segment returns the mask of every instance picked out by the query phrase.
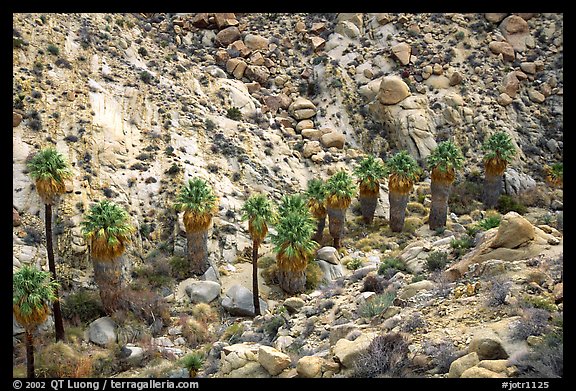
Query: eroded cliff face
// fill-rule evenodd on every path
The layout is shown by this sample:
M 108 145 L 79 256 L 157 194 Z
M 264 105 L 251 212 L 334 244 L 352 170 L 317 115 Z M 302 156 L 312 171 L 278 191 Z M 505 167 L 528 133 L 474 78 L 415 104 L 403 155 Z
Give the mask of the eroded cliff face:
M 303 190 L 309 178 L 326 178 L 343 167 L 351 172 L 358 158 L 369 152 L 385 159 L 403 148 L 422 163 L 438 142 L 451 138 L 463 151 L 467 161 L 457 181 L 477 178 L 482 169 L 482 141 L 498 129 L 509 133 L 519 153 L 505 175 L 507 193 L 518 196 L 546 187 L 544 167 L 563 160 L 563 14 L 555 14 L 311 14 L 52 14 L 13 14 L 13 205 L 15 209 L 13 270 L 25 263 L 46 264 L 44 242 L 33 238 L 43 232 L 44 209 L 25 168 L 26 160 L 41 148 L 52 145 L 70 160 L 74 174 L 56 208 L 56 240 L 61 272 L 67 276 L 67 291 L 92 286 L 86 243 L 80 231 L 80 220 L 93 202 L 108 198 L 127 208 L 138 231 L 126 256 L 134 267 L 145 266 L 148 255 L 160 247 L 171 256 L 183 256 L 186 244 L 181 216 L 173 209 L 176 192 L 189 177 L 200 176 L 208 181 L 219 198 L 220 207 L 209 233 L 210 260 L 224 272 L 243 268 L 235 264 L 251 246 L 246 224 L 240 220 L 240 207 L 252 192 L 266 192 L 273 199 Z M 537 206 L 553 214 L 562 209 L 562 190 L 547 188 L 549 196 Z M 384 184 L 375 216 L 384 220 L 388 217 L 388 189 Z M 423 176 L 416 201 L 426 206 L 428 179 Z M 390 239 L 385 246 L 388 256 L 399 249 L 395 240 Z M 451 220 L 463 227 L 471 217 L 457 215 Z M 364 232 L 349 245 L 354 253 L 358 241 L 370 233 Z M 265 243 L 261 253 L 270 252 L 271 244 Z M 242 281 L 251 290 L 250 280 Z M 348 289 L 355 296 L 357 287 Z

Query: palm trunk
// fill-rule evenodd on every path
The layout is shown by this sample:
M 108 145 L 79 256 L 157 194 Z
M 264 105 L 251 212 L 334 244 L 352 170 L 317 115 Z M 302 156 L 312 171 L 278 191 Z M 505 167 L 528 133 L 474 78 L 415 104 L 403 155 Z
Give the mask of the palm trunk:
M 485 209 L 494 209 L 496 206 L 501 193 L 502 187 L 502 183 L 503 175 L 495 175 L 487 173 L 486 172 L 485 176 L 483 192 L 483 203 Z
M 31 330 L 27 329 L 25 331 L 26 357 L 27 365 L 27 378 L 35 378 L 34 357 L 33 335 Z
M 432 180 L 431 185 L 431 194 L 432 196 L 430 213 L 429 218 L 429 228 L 434 231 L 438 228 L 445 227 L 447 219 L 448 200 L 452 184 L 439 181 Z
M 363 219 L 366 224 L 371 224 L 373 220 L 375 211 L 377 206 L 378 198 L 378 194 L 374 195 L 370 194 L 371 195 L 364 195 L 360 194 L 359 198 Z
M 406 208 L 409 198 L 409 194 L 404 194 L 391 191 L 389 192 L 390 214 L 390 227 L 393 232 L 400 232 L 403 230 L 405 217 Z
M 279 284 L 282 290 L 289 294 L 302 293 L 305 291 L 306 277 L 305 270 L 300 271 L 296 271 L 278 270 L 277 273 Z
M 93 259 L 94 274 L 94 278 L 99 288 L 101 300 L 105 311 L 110 315 L 116 311 L 119 307 L 123 288 L 122 267 L 123 257 L 119 257 L 112 260 L 107 260 Z
M 345 209 L 340 209 L 328 207 L 326 207 L 329 219 L 329 231 L 333 239 L 333 246 L 337 249 L 341 247 L 341 239 L 343 235 L 344 231 L 345 217 Z
M 203 231 L 187 232 L 187 247 L 188 257 L 192 274 L 199 276 L 204 274 L 209 269 L 207 242 L 208 230 L 201 230 Z
M 312 239 L 318 243 L 321 244 L 323 237 L 323 232 L 325 227 L 326 217 L 326 216 L 321 217 L 323 218 L 317 218 L 317 229 Z
M 253 241 L 252 256 L 253 271 L 252 275 L 253 279 L 253 296 L 254 312 L 255 316 L 259 315 L 261 314 L 260 307 L 259 299 L 258 280 L 258 269 L 257 265 L 258 255 L 258 246 L 259 244 L 255 241 Z
M 52 208 L 51 204 L 45 203 L 45 220 L 46 242 L 49 269 L 52 275 L 53 280 L 57 281 L 53 246 L 52 225 Z M 58 289 L 55 289 L 56 300 L 53 301 L 53 311 L 55 327 L 56 341 L 60 341 L 64 339 L 64 329 L 62 315 L 60 305 Z

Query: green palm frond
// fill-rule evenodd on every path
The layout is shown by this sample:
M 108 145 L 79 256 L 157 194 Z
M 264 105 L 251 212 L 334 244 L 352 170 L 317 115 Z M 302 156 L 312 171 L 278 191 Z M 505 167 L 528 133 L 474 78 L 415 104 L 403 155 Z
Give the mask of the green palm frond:
M 464 162 L 464 158 L 459 148 L 451 141 L 447 140 L 438 144 L 436 148 L 431 153 L 427 158 L 426 162 L 430 170 L 436 169 L 442 172 L 454 171 L 461 168 Z
M 35 312 L 43 312 L 45 307 L 57 299 L 56 294 L 59 285 L 56 281 L 52 280 L 49 272 L 42 271 L 32 266 L 25 265 L 13 274 L 13 305 L 20 315 L 19 317 L 25 319 L 33 316 Z
M 41 150 L 33 156 L 27 164 L 27 168 L 30 176 L 36 183 L 37 190 L 41 197 L 44 198 L 46 203 L 51 203 L 50 198 L 56 194 L 63 194 L 65 190 L 64 180 L 71 178 L 73 174 L 67 161 L 63 155 L 59 153 L 56 149 L 49 147 Z
M 315 178 L 308 181 L 307 185 L 307 189 L 305 193 L 308 200 L 308 206 L 312 215 L 316 218 L 323 218 L 326 214 L 326 210 L 325 206 L 326 202 L 327 194 L 325 183 L 322 179 Z
M 286 216 L 291 213 L 305 214 L 303 215 L 309 214 L 307 202 L 303 194 L 294 194 L 290 195 L 284 195 L 281 199 L 280 204 L 278 208 L 278 214 L 282 217 Z
M 417 180 L 421 172 L 421 170 L 416 161 L 406 150 L 402 150 L 394 155 L 386 161 L 386 165 L 387 171 L 390 175 L 395 175 L 406 180 L 413 181 Z
M 386 168 L 382 161 L 378 159 L 373 155 L 368 155 L 360 161 L 359 165 L 354 169 L 354 173 L 359 183 L 360 187 L 372 192 L 377 192 L 379 189 L 379 181 L 383 179 L 386 175 Z
M 482 147 L 484 152 L 485 150 L 484 161 L 493 160 L 497 160 L 509 163 L 511 162 L 516 153 L 516 150 L 512 142 L 511 138 L 505 131 L 500 131 L 495 133 L 486 140 Z
M 248 220 L 255 231 L 250 233 L 253 235 L 261 235 L 266 229 L 267 231 L 268 224 L 273 224 L 275 220 L 276 216 L 273 203 L 269 200 L 267 196 L 263 194 L 256 194 L 249 197 L 244 204 L 241 210 L 242 212 L 242 221 Z
M 196 177 L 188 180 L 188 181 L 181 189 L 177 197 L 175 205 L 175 209 L 179 211 L 188 211 L 197 215 L 206 214 L 213 214 L 217 212 L 218 199 L 206 181 L 200 178 Z
M 336 206 L 341 208 L 345 208 L 349 206 L 352 198 L 355 195 L 356 189 L 351 176 L 344 169 L 330 176 L 326 183 L 327 195 L 327 201 L 328 205 Z
M 318 243 L 311 239 L 315 231 L 315 222 L 309 213 L 300 213 L 297 211 L 292 211 L 285 215 L 281 215 L 276 226 L 277 233 L 271 235 L 272 242 L 275 246 L 274 251 L 286 258 L 292 260 L 308 260 L 314 253 L 318 246 Z

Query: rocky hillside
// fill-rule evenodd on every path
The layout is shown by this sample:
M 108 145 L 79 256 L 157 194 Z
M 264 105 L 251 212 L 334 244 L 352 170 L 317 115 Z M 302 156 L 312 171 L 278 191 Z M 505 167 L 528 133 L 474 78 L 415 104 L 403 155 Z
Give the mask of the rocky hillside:
M 197 377 L 554 377 L 562 375 L 563 264 L 563 187 L 549 181 L 547 168 L 563 160 L 563 14 L 526 14 L 257 14 L 13 14 L 13 270 L 29 263 L 47 269 L 43 206 L 25 164 L 40 149 L 52 145 L 70 161 L 74 176 L 54 209 L 54 240 L 66 333 L 66 343 L 54 344 L 51 317 L 38 331 L 36 353 L 40 376 Z M 304 295 L 287 296 L 274 281 L 274 254 L 268 238 L 260 250 L 260 290 L 265 314 L 251 317 L 251 239 L 239 209 L 250 194 L 263 191 L 274 200 L 305 190 L 309 178 L 326 178 L 343 168 L 350 172 L 365 153 L 386 159 L 405 148 L 425 170 L 410 196 L 405 229 L 400 233 L 390 232 L 387 182 L 382 186 L 373 226 L 363 225 L 357 198 L 348 210 L 344 249 L 334 250 L 327 229 Z M 136 305 L 104 318 L 88 250 L 79 225 L 92 203 L 107 198 L 126 208 L 137 230 L 126 252 L 130 290 Z M 175 195 L 189 177 L 205 178 L 219 197 L 219 210 L 207 235 L 211 275 L 191 279 L 186 270 L 186 236 L 181 214 L 174 210 Z M 429 231 L 430 179 L 424 163 L 431 151 L 443 140 L 452 140 L 463 151 L 465 162 L 453 185 L 447 229 Z M 506 131 L 518 152 L 504 174 L 505 191 L 495 212 L 482 209 L 483 143 L 495 131 Z M 25 374 L 24 329 L 14 320 L 14 377 Z

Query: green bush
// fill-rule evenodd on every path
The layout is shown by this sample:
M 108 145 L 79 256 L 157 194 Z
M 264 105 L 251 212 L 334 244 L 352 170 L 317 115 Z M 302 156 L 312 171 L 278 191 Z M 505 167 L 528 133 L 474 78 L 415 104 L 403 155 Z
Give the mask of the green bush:
M 405 263 L 399 258 L 391 257 L 389 258 L 385 258 L 380 264 L 378 268 L 378 274 L 383 275 L 389 278 L 399 271 L 406 272 L 408 271 Z
M 62 313 L 63 317 L 71 321 L 76 324 L 90 322 L 100 317 L 105 315 L 105 313 L 100 299 L 98 293 L 82 289 L 66 296 L 61 305 Z
M 456 258 L 458 258 L 462 256 L 467 253 L 470 248 L 473 247 L 473 238 L 467 235 L 459 239 L 453 239 L 450 243 L 451 247 Z
M 363 263 L 362 259 L 360 258 L 352 258 L 346 265 L 346 267 L 350 270 L 355 270 L 361 267 Z
M 323 273 L 320 267 L 317 262 L 309 262 L 305 270 L 306 278 L 305 288 L 308 290 L 314 290 L 319 286 L 322 281 L 323 277 Z
M 180 364 L 187 369 L 192 373 L 198 371 L 202 366 L 204 362 L 204 355 L 198 352 L 194 352 L 185 356 L 180 360 Z
M 184 279 L 189 277 L 190 273 L 190 265 L 188 261 L 185 257 L 174 256 L 170 259 L 169 263 L 171 267 L 172 276 L 177 279 Z
M 499 197 L 496 209 L 502 214 L 505 214 L 511 211 L 513 211 L 522 215 L 527 212 L 527 206 L 522 203 L 513 197 L 509 195 L 504 194 Z
M 245 330 L 243 323 L 234 323 L 226 328 L 220 339 L 220 340 L 225 341 L 231 344 L 239 343 L 241 336 Z
M 429 271 L 434 272 L 432 271 L 442 270 L 448 262 L 447 253 L 442 251 L 433 251 L 428 255 L 427 262 L 427 267 Z
M 56 46 L 52 44 L 49 44 L 47 48 L 47 50 L 50 54 L 55 55 L 59 55 L 59 48 Z
M 242 114 L 238 107 L 232 107 L 227 109 L 227 117 L 230 119 L 238 121 L 242 119 Z
M 372 318 L 384 312 L 391 306 L 393 302 L 396 297 L 396 293 L 391 291 L 375 295 L 367 301 L 362 304 L 359 308 L 359 315 L 365 318 Z
M 478 222 L 477 224 L 480 228 L 484 230 L 488 230 L 499 226 L 501 221 L 501 216 L 496 215 L 492 215 L 485 218 Z

